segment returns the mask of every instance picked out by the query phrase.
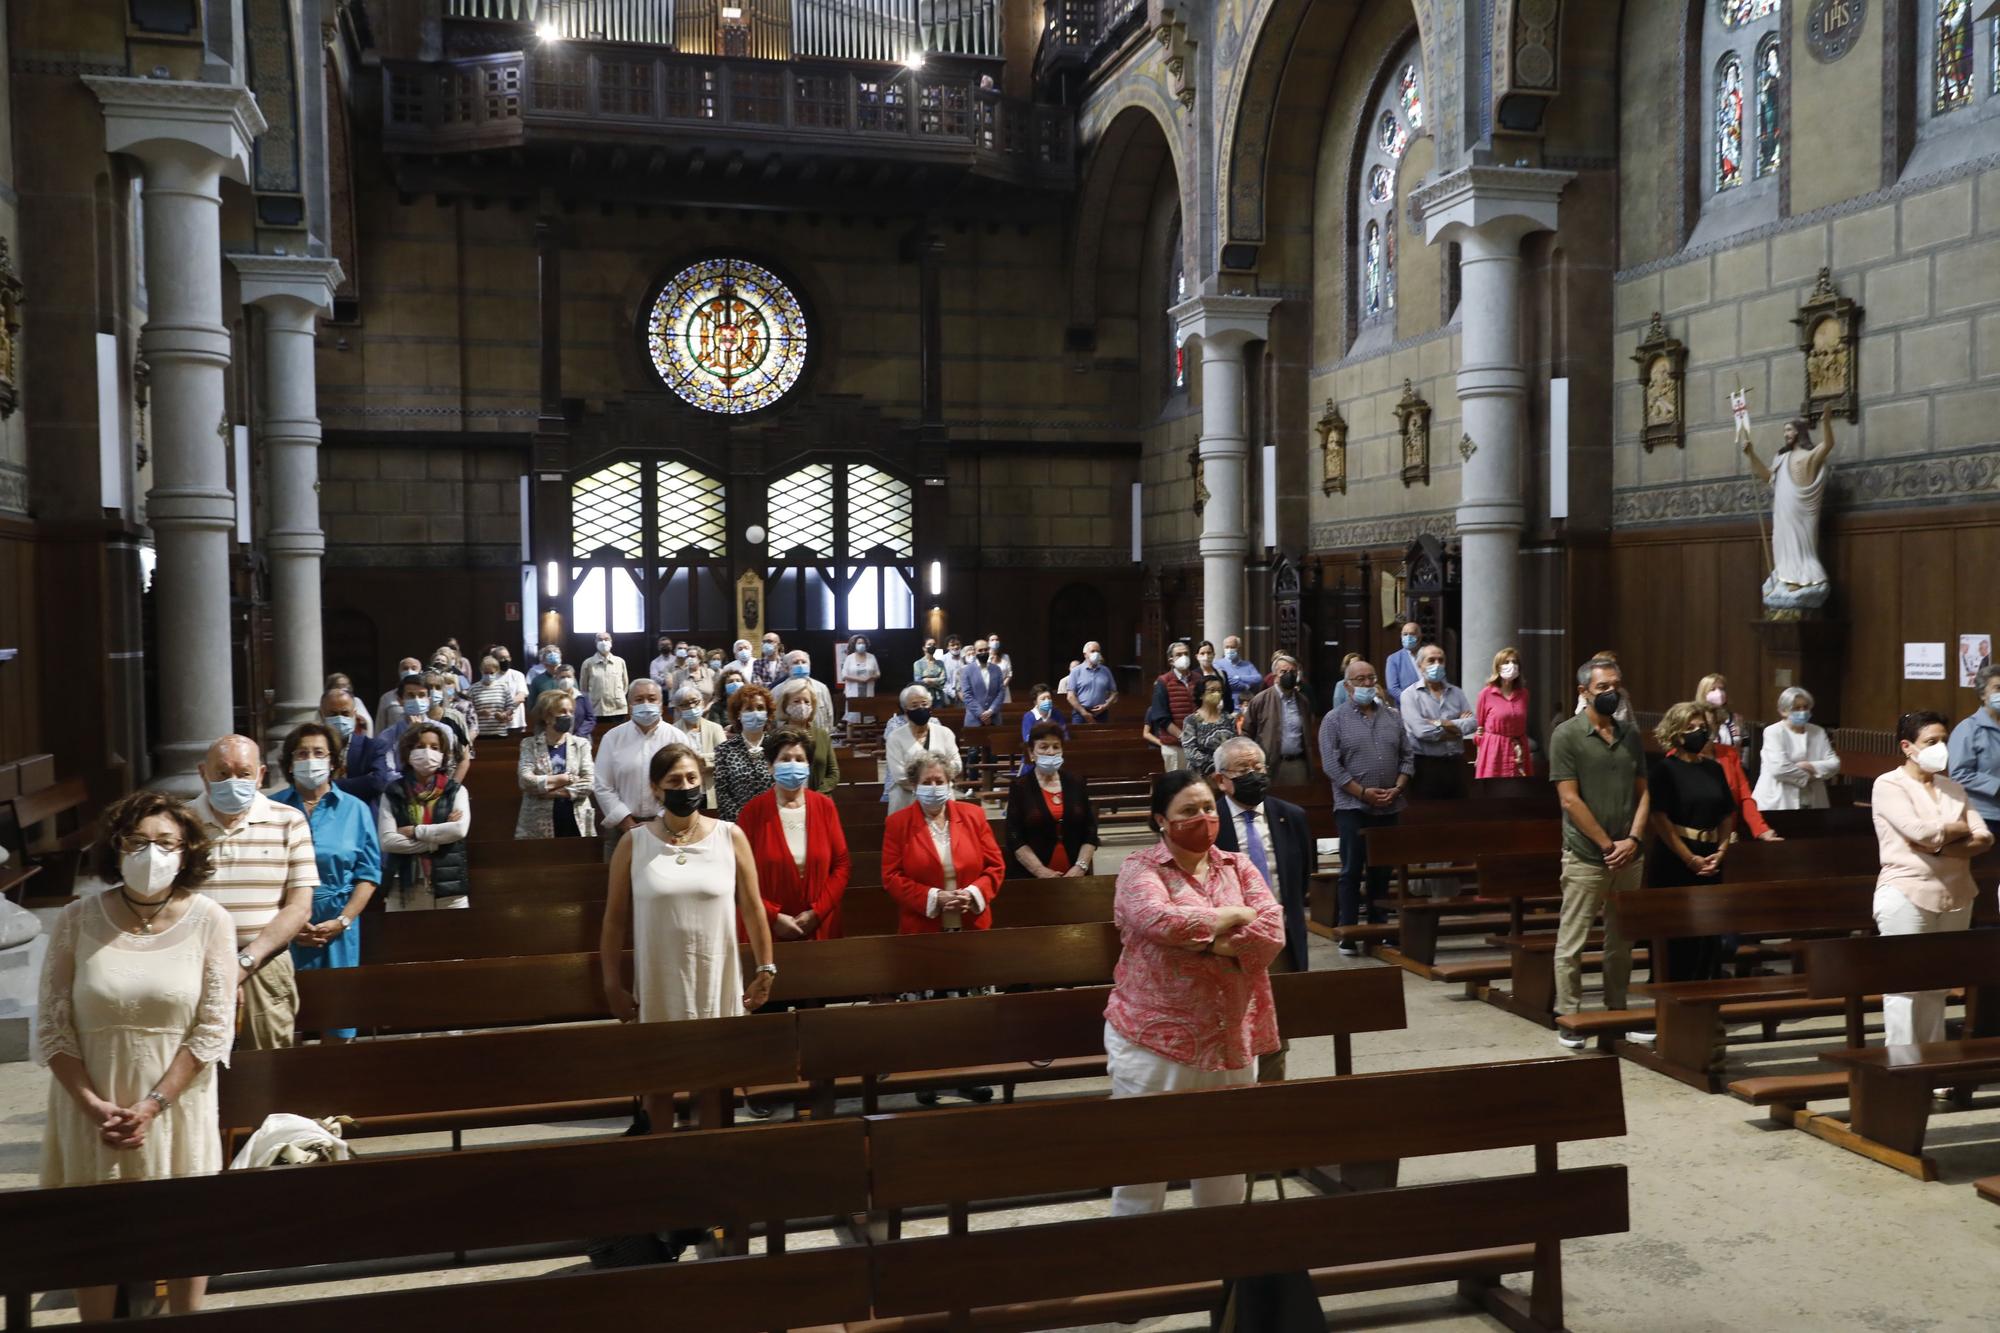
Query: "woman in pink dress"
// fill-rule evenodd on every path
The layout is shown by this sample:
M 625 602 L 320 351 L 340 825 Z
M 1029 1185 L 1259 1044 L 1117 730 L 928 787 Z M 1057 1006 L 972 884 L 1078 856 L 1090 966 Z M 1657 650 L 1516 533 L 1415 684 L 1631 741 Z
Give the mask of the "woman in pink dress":
M 1475 711 L 1478 728 L 1476 778 L 1528 777 L 1533 775 L 1532 758 L 1527 745 L 1528 690 L 1521 678 L 1520 656 L 1516 648 L 1506 646 L 1494 655 L 1490 677 L 1478 696 Z

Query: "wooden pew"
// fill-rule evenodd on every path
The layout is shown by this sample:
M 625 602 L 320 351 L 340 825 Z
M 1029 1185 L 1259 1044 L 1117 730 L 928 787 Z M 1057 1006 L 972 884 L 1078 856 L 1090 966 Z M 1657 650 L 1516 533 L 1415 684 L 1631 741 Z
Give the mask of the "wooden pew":
M 1409 892 L 1410 868 L 1428 863 L 1447 862 L 1446 868 L 1420 871 L 1426 877 L 1464 878 L 1476 873 L 1476 855 L 1546 853 L 1560 848 L 1561 824 L 1547 819 L 1472 822 L 1475 803 L 1459 803 L 1464 820 L 1444 823 L 1414 822 L 1370 830 L 1367 836 L 1369 865 L 1391 867 L 1395 873 L 1395 895 L 1390 905 L 1397 914 L 1397 942 L 1376 947 L 1378 957 L 1433 980 L 1438 941 L 1445 917 L 1476 915 L 1480 918 L 1461 927 L 1482 930 L 1505 923 L 1490 917 L 1499 904 L 1470 893 L 1443 898 L 1421 898 Z
M 375 1032 L 423 1032 L 607 1019 L 597 953 L 579 953 L 321 969 L 300 973 L 300 1031 L 354 1027 Z M 780 969 L 772 999 L 778 1002 L 833 999 L 1005 985 L 1058 986 L 1108 982 L 1121 949 L 1117 929 L 1107 922 L 949 934 L 872 937 L 778 944 L 774 955 Z
M 163 1276 L 414 1256 L 723 1221 L 733 1249 L 761 1217 L 778 1252 L 790 1220 L 946 1205 L 948 1235 L 607 1272 L 461 1284 L 204 1312 L 175 1320 L 193 1333 L 284 1327 L 294 1333 L 475 1327 L 522 1331 L 630 1321 L 634 1311 L 672 1309 L 674 1326 L 732 1331 L 834 1324 L 875 1333 L 974 1325 L 971 1310 L 1005 1307 L 1009 1328 L 1049 1328 L 1212 1305 L 1221 1279 L 1306 1268 L 1329 1294 L 1457 1279 L 1461 1295 L 1519 1329 L 1562 1328 L 1561 1241 L 1628 1228 L 1624 1167 L 1558 1168 L 1560 1144 L 1623 1135 L 1624 1119 L 1615 1063 L 1547 1061 L 1250 1086 L 1207 1094 L 1041 1104 L 335 1164 L 315 1173 L 315 1227 L 240 1227 L 293 1182 L 269 1171 L 19 1192 L 0 1198 L 0 1220 L 38 1240 L 0 1253 L 0 1286 L 25 1327 L 33 1290 Z M 1534 1147 L 1533 1172 L 1231 1206 L 970 1231 L 969 1206 L 1177 1176 L 1261 1173 L 1384 1149 L 1421 1156 Z M 96 1244 L 136 1212 L 177 1219 L 159 1244 L 136 1249 Z M 1504 1273 L 1532 1272 L 1528 1294 L 1501 1286 Z M 1481 1107 L 1479 1116 L 1436 1118 L 1439 1104 Z M 1215 1135 L 1216 1116 L 1241 1131 Z M 810 1163 L 774 1173 L 771 1161 Z
M 458 912 L 412 912 L 374 915 L 365 920 L 361 938 L 362 964 L 392 964 L 594 951 L 600 935 L 603 897 L 594 900 L 520 903 Z M 993 904 L 995 928 L 1059 925 L 1111 920 L 1116 877 L 1089 876 L 1066 879 L 1012 881 Z M 842 908 L 844 934 L 849 937 L 891 935 L 897 930 L 897 904 L 878 885 L 851 886 Z
M 593 837 L 532 839 L 514 839 L 510 837 L 485 840 L 475 838 L 467 840 L 470 869 L 474 875 L 483 875 L 488 869 L 511 867 L 544 867 L 574 865 L 602 865 L 604 861 L 600 839 Z
M 1010 1098 L 1015 1083 L 1103 1076 L 1104 986 L 1077 989 L 892 1004 L 842 1006 L 739 1019 L 542 1029 L 238 1053 L 221 1083 L 220 1121 L 226 1134 L 246 1134 L 274 1112 L 353 1117 L 349 1138 L 621 1116 L 638 1093 L 757 1087 L 812 1098 L 815 1115 L 832 1116 L 835 1096 L 860 1097 L 872 1113 L 881 1094 L 999 1082 Z M 1272 977 L 1280 1030 L 1290 1040 L 1332 1035 L 1338 1073 L 1352 1072 L 1352 1034 L 1399 1029 L 1406 1024 L 1399 972 L 1372 968 L 1289 974 Z M 940 1051 L 955 1054 L 959 1068 L 938 1069 Z M 1037 1060 L 1055 1061 L 1046 1071 L 1029 1064 Z

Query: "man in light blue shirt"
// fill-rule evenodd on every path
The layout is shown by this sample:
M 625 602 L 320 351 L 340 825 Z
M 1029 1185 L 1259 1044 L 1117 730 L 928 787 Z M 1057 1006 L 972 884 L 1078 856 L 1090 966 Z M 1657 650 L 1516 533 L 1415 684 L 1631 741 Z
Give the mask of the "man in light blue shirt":
M 1096 640 L 1084 644 L 1084 661 L 1069 674 L 1067 696 L 1075 723 L 1100 723 L 1106 720 L 1110 707 L 1119 698 L 1114 676 L 1109 667 L 1104 665 L 1101 646 Z
M 1960 721 L 1949 736 L 1949 776 L 1966 789 L 1968 804 L 1991 824 L 2000 824 L 2000 666 L 1990 664 L 1980 668 L 1975 677 L 1975 690 L 1981 703 L 1970 716 Z
M 1387 684 L 1390 699 L 1400 701 L 1405 691 L 1421 679 L 1417 658 L 1421 642 L 1421 627 L 1414 622 L 1407 622 L 1401 626 L 1401 648 L 1390 655 L 1386 664 Z
M 1228 682 L 1240 711 L 1250 698 L 1264 687 L 1264 674 L 1248 659 L 1240 636 L 1230 635 L 1223 640 L 1222 658 L 1216 667 Z
M 1400 695 L 1400 709 L 1416 755 L 1412 791 L 1419 796 L 1446 799 L 1467 796 L 1469 774 L 1464 745 L 1476 732 L 1474 714 L 1462 689 L 1446 680 L 1444 652 L 1440 646 L 1428 643 L 1417 651 L 1420 679 Z

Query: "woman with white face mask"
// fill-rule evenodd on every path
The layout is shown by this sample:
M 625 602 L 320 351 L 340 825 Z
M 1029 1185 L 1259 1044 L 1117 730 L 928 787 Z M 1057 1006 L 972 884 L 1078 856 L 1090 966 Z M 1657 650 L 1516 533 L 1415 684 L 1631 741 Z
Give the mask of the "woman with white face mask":
M 381 879 L 381 850 L 374 810 L 368 802 L 339 790 L 333 783 L 342 771 L 333 733 L 321 723 L 304 723 L 288 734 L 281 751 L 292 785 L 271 798 L 303 812 L 312 835 L 319 876 L 310 920 L 290 946 L 295 970 L 358 966 L 360 957 L 359 918 Z M 351 1041 L 356 1031 L 350 1027 L 321 1034 L 328 1041 Z
M 400 777 L 380 798 L 376 812 L 376 829 L 384 854 L 385 911 L 468 907 L 466 841 L 471 821 L 468 791 L 452 776 L 452 737 L 440 723 L 418 723 L 405 732 L 399 747 Z
M 1811 721 L 1814 701 L 1810 693 L 1800 687 L 1789 687 L 1778 696 L 1778 714 L 1782 720 L 1766 727 L 1763 733 L 1760 770 L 1753 795 L 1760 810 L 1824 809 L 1829 805 L 1826 782 L 1839 774 L 1842 765 L 1823 728 Z
M 1528 745 L 1529 692 L 1522 674 L 1519 650 L 1511 646 L 1500 649 L 1494 656 L 1488 681 L 1480 691 L 1475 707 L 1477 757 L 1475 778 L 1533 776 L 1533 767 Z
M 222 1169 L 214 1064 L 228 1061 L 235 1030 L 235 932 L 227 909 L 194 888 L 209 878 L 210 864 L 200 825 L 177 799 L 160 791 L 140 791 L 110 806 L 89 855 L 89 871 L 107 887 L 72 900 L 54 920 L 41 978 L 35 1057 L 51 1070 L 39 1182 L 44 1187 L 213 1173 Z M 194 1276 L 168 1282 L 169 1307 L 175 1314 L 199 1308 L 208 1279 Z M 85 1321 L 111 1318 L 116 1289 L 108 1286 L 77 1291 L 79 1311 Z
M 1965 930 L 1969 926 L 1976 890 L 1969 860 L 1993 845 L 1993 836 L 1979 813 L 1968 805 L 1964 788 L 1944 774 L 1948 763 L 1946 720 L 1934 711 L 1918 711 L 1900 716 L 1896 735 L 1905 763 L 1875 780 L 1871 798 L 1881 866 L 1872 908 L 1881 935 Z M 1884 995 L 1885 1045 L 1902 1045 L 1943 1040 L 1944 990 Z

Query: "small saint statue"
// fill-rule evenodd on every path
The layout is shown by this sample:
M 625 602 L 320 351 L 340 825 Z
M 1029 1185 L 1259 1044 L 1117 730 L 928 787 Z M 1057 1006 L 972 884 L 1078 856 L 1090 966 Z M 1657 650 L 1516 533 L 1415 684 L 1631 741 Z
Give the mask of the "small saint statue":
M 1822 412 L 1822 441 L 1813 445 L 1810 422 L 1802 416 L 1785 423 L 1783 444 L 1768 468 L 1760 461 L 1746 426 L 1738 424 L 1744 452 L 1760 481 L 1772 489 L 1771 571 L 1762 588 L 1763 605 L 1771 611 L 1793 613 L 1822 607 L 1830 592 L 1829 577 L 1818 555 L 1818 531 L 1834 440 L 1831 407 Z

